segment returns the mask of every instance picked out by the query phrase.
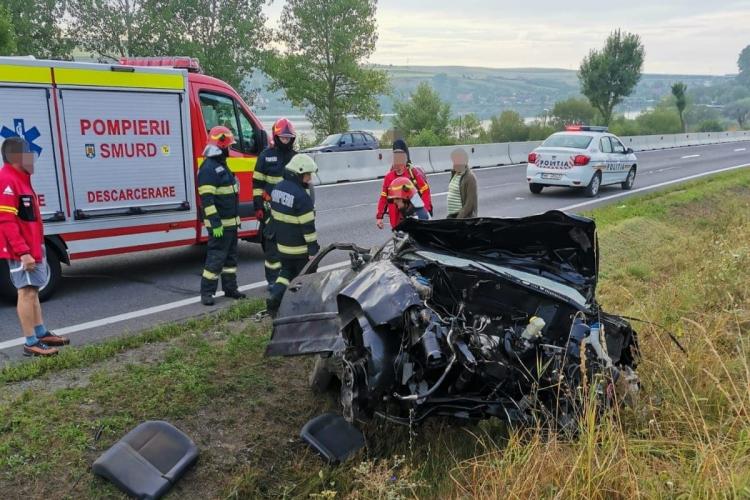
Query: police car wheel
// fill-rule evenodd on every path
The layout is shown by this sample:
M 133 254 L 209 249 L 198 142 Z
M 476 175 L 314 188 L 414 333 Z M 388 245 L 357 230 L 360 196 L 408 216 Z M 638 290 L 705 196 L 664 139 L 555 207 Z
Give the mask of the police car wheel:
M 544 187 L 543 185 L 535 183 L 530 183 L 529 185 L 529 189 L 531 193 L 536 194 L 540 194 L 542 191 Z
M 625 181 L 621 184 L 622 189 L 624 190 L 628 190 L 632 189 L 636 175 L 636 168 L 632 167 L 629 172 L 628 176 Z
M 585 189 L 586 196 L 591 197 L 596 197 L 599 192 L 601 184 L 601 172 L 596 172 L 588 185 Z

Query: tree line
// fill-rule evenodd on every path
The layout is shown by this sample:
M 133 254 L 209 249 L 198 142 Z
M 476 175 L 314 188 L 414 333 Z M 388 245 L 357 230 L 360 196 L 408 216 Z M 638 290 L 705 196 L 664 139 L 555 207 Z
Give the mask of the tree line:
M 0 55 L 30 55 L 44 59 L 70 60 L 74 57 L 89 56 L 103 62 L 113 62 L 121 58 L 161 55 L 191 56 L 199 59 L 204 72 L 227 82 L 251 102 L 255 93 L 243 84 L 254 70 L 262 70 L 270 79 L 270 89 L 283 89 L 286 100 L 303 109 L 320 136 L 347 129 L 347 114 L 364 119 L 381 120 L 377 97 L 389 91 L 387 74 L 366 64 L 377 42 L 376 0 L 286 0 L 278 26 L 269 28 L 264 10 L 267 0 L 3 0 L 0 4 Z
M 184 55 L 198 58 L 206 73 L 226 81 L 252 102 L 255 92 L 244 84 L 255 69 L 263 71 L 270 79 L 269 90 L 282 90 L 285 100 L 304 111 L 319 137 L 347 130 L 349 114 L 364 120 L 382 120 L 378 97 L 391 92 L 387 73 L 368 64 L 378 38 L 376 19 L 377 0 L 286 0 L 277 27 L 267 27 L 266 0 L 4 0 L 0 4 L 0 55 L 32 55 L 38 58 L 66 60 L 86 55 L 101 61 L 116 61 L 122 57 L 162 55 Z M 397 134 L 417 145 L 439 145 L 460 142 L 502 142 L 543 139 L 569 122 L 608 125 L 615 134 L 632 135 L 725 130 L 730 119 L 742 129 L 750 119 L 750 45 L 738 56 L 739 75 L 732 83 L 712 89 L 688 89 L 683 82 L 675 82 L 671 93 L 652 109 L 631 120 L 615 112 L 617 106 L 632 93 L 641 77 L 646 51 L 638 35 L 617 30 L 612 32 L 601 49 L 594 49 L 582 60 L 578 73 L 581 97 L 559 101 L 553 109 L 528 124 L 516 111 L 507 110 L 492 118 L 485 127 L 475 114 L 453 116 L 450 108 L 428 84 L 422 83 L 411 96 L 394 102 L 393 130 L 386 140 Z

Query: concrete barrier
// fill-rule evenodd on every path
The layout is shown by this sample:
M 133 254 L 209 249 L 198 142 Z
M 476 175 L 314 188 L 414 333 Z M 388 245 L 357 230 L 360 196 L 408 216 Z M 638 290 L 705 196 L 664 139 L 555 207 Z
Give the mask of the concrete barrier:
M 368 151 L 361 151 L 341 153 L 326 153 L 316 154 L 314 158 L 318 167 L 318 177 L 322 184 L 333 184 L 339 182 L 375 179 L 386 174 L 392 163 L 392 152 L 388 150 L 372 150 Z
M 527 142 L 516 142 L 508 143 L 509 156 L 512 164 L 527 163 L 528 154 L 540 145 L 541 145 L 542 141 L 529 141 Z
M 430 152 L 430 148 L 424 147 L 417 147 L 413 148 L 410 148 L 410 157 L 413 165 L 418 166 L 427 174 L 434 173 L 433 167 L 431 163 Z
M 382 178 L 392 166 L 392 151 L 387 149 L 372 151 L 363 151 L 343 153 L 320 153 L 312 155 L 320 168 L 316 178 L 317 184 L 333 184 L 339 182 L 367 180 Z M 620 138 L 625 146 L 637 152 L 643 151 L 710 144 L 717 144 L 742 141 L 750 141 L 750 131 L 735 131 L 731 132 L 720 132 L 658 135 L 654 136 L 625 136 Z M 528 154 L 541 144 L 541 141 L 469 145 L 462 145 L 469 155 L 469 164 L 473 167 L 485 167 L 523 163 L 527 161 Z M 412 162 L 422 168 L 426 174 L 448 171 L 452 168 L 450 153 L 456 146 L 442 147 L 417 147 L 410 149 Z

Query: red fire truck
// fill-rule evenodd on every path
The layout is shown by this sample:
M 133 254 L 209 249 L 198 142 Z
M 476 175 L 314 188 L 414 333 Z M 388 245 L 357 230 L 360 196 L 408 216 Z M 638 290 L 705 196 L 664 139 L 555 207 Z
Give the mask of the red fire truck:
M 258 240 L 258 226 L 252 206 L 252 176 L 257 156 L 269 142 L 262 125 L 234 89 L 223 81 L 201 74 L 197 60 L 186 58 L 137 58 L 120 60 L 119 64 L 93 64 L 0 57 L 0 141 L 17 135 L 26 138 L 38 158 L 33 183 L 39 196 L 44 222 L 50 279 L 41 292 L 42 299 L 51 294 L 61 278 L 61 265 L 79 259 L 196 244 L 207 240 L 200 213 L 195 176 L 206 142 L 208 129 L 221 124 L 234 131 L 237 139 L 228 162 L 240 181 L 241 239 Z M 13 296 L 6 265 L 0 265 L 0 293 Z

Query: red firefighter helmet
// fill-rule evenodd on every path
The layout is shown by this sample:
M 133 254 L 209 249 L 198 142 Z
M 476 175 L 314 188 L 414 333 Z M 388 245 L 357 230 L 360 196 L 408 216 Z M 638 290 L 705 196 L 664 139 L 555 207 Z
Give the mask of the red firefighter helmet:
M 209 131 L 207 144 L 215 146 L 221 149 L 227 149 L 236 142 L 232 131 L 228 128 L 224 126 L 215 126 Z
M 413 195 L 416 191 L 414 184 L 407 178 L 403 177 L 398 177 L 392 181 L 388 188 L 388 200 L 398 199 L 410 200 Z
M 279 118 L 274 124 L 272 128 L 273 137 L 279 137 L 296 138 L 296 132 L 294 127 L 290 120 L 286 118 Z

